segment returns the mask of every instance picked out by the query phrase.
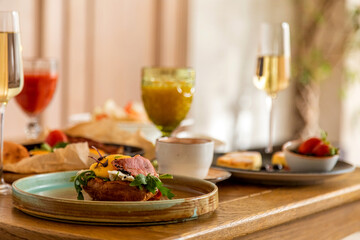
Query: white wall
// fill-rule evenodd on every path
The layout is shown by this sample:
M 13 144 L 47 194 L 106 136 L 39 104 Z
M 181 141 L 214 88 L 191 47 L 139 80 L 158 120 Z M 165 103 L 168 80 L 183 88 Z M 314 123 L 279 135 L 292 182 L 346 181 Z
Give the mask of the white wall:
M 265 108 L 265 94 L 252 86 L 252 81 L 255 65 L 257 27 L 260 21 L 288 21 L 292 25 L 295 14 L 302 14 L 293 9 L 292 1 L 286 0 L 244 0 L 240 1 L 228 0 L 225 5 L 222 0 L 196 0 L 190 2 L 190 48 L 189 61 L 197 71 L 196 95 L 191 113 L 196 122 L 193 131 L 220 139 L 227 143 L 227 150 L 234 149 L 247 149 L 266 145 L 268 128 L 268 114 Z M 344 160 L 360 165 L 360 156 L 358 152 L 360 147 L 360 77 L 346 89 L 346 98 L 342 100 L 339 95 L 341 84 L 341 73 L 336 69 L 332 77 L 320 84 L 320 116 L 319 123 L 320 127 L 329 133 L 329 140 L 340 146 L 345 156 Z M 275 116 L 275 143 L 280 144 L 287 140 L 295 137 L 295 121 L 294 86 L 290 86 L 290 88 L 280 93 L 276 103 Z M 349 56 L 349 62 L 353 70 L 357 70 L 359 76 L 360 51 Z M 359 5 L 359 0 L 347 0 L 350 4 Z M 338 28 L 343 23 L 336 23 Z
M 358 49 L 351 52 L 347 59 L 346 66 L 347 70 L 355 74 L 355 82 L 349 81 L 349 84 L 345 85 L 345 97 L 342 102 L 341 121 L 341 145 L 344 151 L 345 160 L 360 166 L 360 157 L 359 153 L 360 145 L 360 72 L 359 68 L 360 56 L 360 50 Z M 351 9 L 355 7 L 360 5 L 360 0 L 347 0 L 348 8 Z
M 240 1 L 234 0 L 228 0 L 225 5 L 223 0 L 196 0 L 190 2 L 190 46 L 189 63 L 197 70 L 196 85 L 196 92 L 191 114 L 195 121 L 193 132 L 217 138 L 227 143 L 224 150 L 237 149 L 246 149 L 256 147 L 263 147 L 267 144 L 268 128 L 268 111 L 266 107 L 266 94 L 253 86 L 252 81 L 255 71 L 258 26 L 261 21 L 279 22 L 288 20 L 291 28 L 293 12 L 291 1 L 283 0 L 244 0 Z M 274 117 L 274 136 L 275 144 L 281 144 L 286 140 L 293 138 L 294 128 L 293 121 L 294 115 L 293 84 L 290 88 L 280 93 L 276 103 Z
M 360 81 L 355 82 L 346 90 L 346 97 L 342 103 L 341 126 L 341 146 L 344 151 L 344 159 L 360 167 L 360 156 L 359 152 L 360 146 Z M 360 60 L 360 56 L 358 56 L 352 60 L 359 62 Z
M 349 54 L 346 60 L 345 68 L 355 76 L 354 80 L 348 79 L 348 83 L 342 86 L 345 93 L 345 96 L 341 102 L 340 125 L 340 145 L 343 151 L 344 157 L 345 160 L 354 164 L 360 167 L 360 156 L 359 152 L 360 146 L 360 72 L 359 68 L 360 56 L 360 49 L 353 49 Z M 360 0 L 346 0 L 347 6 L 350 10 L 354 7 L 358 7 L 360 4 Z

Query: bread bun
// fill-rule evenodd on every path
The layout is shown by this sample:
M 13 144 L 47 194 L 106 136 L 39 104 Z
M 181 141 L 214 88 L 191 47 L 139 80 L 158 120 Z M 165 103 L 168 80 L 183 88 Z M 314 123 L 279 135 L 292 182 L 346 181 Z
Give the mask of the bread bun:
M 13 142 L 5 141 L 4 140 L 3 164 L 11 164 L 16 163 L 20 161 L 24 158 L 25 158 L 29 157 L 29 153 L 25 147 L 19 144 Z
M 259 170 L 262 164 L 262 157 L 260 153 L 259 152 L 251 151 L 244 151 L 240 152 L 231 152 L 221 156 L 217 159 L 217 165 L 232 168 L 236 168 L 250 170 Z
M 130 182 L 124 181 L 105 181 L 100 178 L 96 177 L 88 181 L 86 186 L 83 186 L 83 188 L 90 196 L 93 200 L 106 201 L 146 201 L 153 197 L 155 194 L 152 193 L 145 190 L 144 187 L 141 191 L 138 187 L 129 186 Z

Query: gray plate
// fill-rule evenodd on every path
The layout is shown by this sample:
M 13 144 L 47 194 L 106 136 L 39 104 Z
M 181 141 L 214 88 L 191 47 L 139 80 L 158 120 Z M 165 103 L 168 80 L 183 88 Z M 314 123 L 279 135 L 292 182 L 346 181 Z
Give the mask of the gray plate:
M 258 171 L 245 170 L 216 166 L 231 172 L 233 177 L 240 179 L 247 182 L 254 183 L 264 184 L 269 185 L 308 185 L 320 183 L 327 179 L 341 175 L 347 173 L 354 171 L 355 167 L 352 165 L 343 161 L 338 161 L 333 170 L 328 172 L 309 172 L 305 173 L 286 171 L 287 170 L 269 172 L 264 170 Z
M 213 167 L 212 166 L 209 170 L 208 174 L 204 180 L 206 180 L 215 183 L 225 180 L 231 177 L 231 173 L 230 172 L 225 170 L 221 168 Z

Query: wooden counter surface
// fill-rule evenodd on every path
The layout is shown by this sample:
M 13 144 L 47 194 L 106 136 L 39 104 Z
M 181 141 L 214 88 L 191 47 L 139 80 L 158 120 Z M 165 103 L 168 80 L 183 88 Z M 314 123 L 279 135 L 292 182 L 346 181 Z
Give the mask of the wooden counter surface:
M 321 184 L 309 186 L 289 187 L 247 185 L 234 178 L 218 183 L 219 191 L 219 207 L 213 214 L 199 217 L 199 219 L 182 223 L 163 225 L 140 227 L 96 226 L 61 223 L 39 219 L 25 214 L 13 207 L 11 196 L 0 196 L 0 239 L 171 239 L 175 238 L 190 239 L 231 239 L 235 237 L 242 237 L 248 239 L 273 239 L 274 234 L 283 234 L 278 236 L 286 239 L 286 236 L 293 236 L 292 239 L 310 239 L 305 236 L 325 236 L 328 240 L 328 235 L 321 235 L 324 232 L 337 234 L 334 239 L 340 238 L 360 229 L 360 173 L 360 169 L 356 169 L 354 172 L 330 179 Z

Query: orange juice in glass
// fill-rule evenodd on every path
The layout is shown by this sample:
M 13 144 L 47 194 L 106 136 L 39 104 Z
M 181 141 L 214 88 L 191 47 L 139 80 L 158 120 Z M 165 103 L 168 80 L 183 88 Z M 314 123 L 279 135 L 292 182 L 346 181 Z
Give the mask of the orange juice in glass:
M 161 131 L 163 136 L 170 136 L 171 132 L 177 127 L 186 116 L 190 108 L 194 92 L 195 72 L 192 68 L 175 68 L 153 67 L 142 68 L 142 98 L 146 112 L 151 120 L 157 127 Z

